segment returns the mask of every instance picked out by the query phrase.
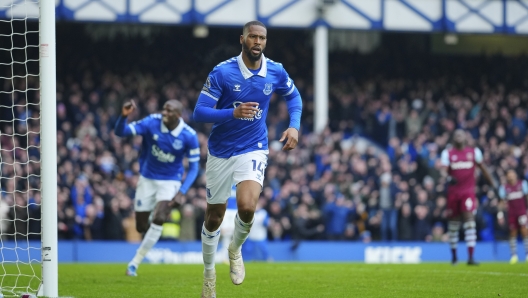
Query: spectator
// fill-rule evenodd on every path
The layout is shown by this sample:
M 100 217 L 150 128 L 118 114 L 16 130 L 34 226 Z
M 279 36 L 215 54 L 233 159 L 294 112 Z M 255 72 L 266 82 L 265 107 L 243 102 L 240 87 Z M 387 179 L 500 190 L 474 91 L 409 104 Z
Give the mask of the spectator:
M 397 239 L 405 241 L 413 240 L 413 227 L 412 218 L 411 207 L 409 203 L 404 203 L 401 208 L 400 213 L 398 224 L 398 232 L 399 238 Z
M 104 239 L 109 240 L 124 240 L 124 230 L 122 224 L 122 217 L 119 208 L 119 204 L 118 200 L 114 198 L 109 201 L 111 202 L 106 203 L 105 207 L 103 220 L 103 224 L 105 228 L 103 234 Z
M 383 241 L 394 240 L 398 240 L 397 229 L 397 211 L 394 207 L 393 200 L 393 196 L 391 192 L 391 187 L 392 177 L 390 173 L 386 172 L 381 175 L 380 180 L 380 208 L 382 212 L 381 233 Z
M 345 230 L 347 226 L 347 222 L 349 217 L 352 212 L 352 202 L 344 199 L 345 198 L 341 196 L 337 198 L 333 197 L 328 197 L 328 201 L 323 210 L 324 214 L 326 230 L 326 235 L 329 240 L 344 240 L 345 236 Z
M 304 204 L 300 204 L 294 212 L 293 232 L 293 238 L 295 241 L 292 248 L 296 249 L 302 240 L 309 240 L 320 239 L 321 235 L 324 230 L 324 226 L 314 221 L 313 218 L 310 218 L 310 214 L 308 208 L 308 206 Z
M 182 208 L 182 217 L 180 221 L 181 230 L 180 235 L 180 241 L 195 241 L 196 239 L 195 235 L 196 227 L 196 207 L 190 204 L 185 204 Z
M 432 240 L 432 227 L 427 217 L 428 217 L 429 208 L 425 205 L 417 205 L 414 210 L 415 221 L 414 222 L 414 240 L 422 241 L 426 241 L 428 242 Z
M 103 228 L 104 230 L 102 215 L 98 213 L 96 208 L 93 204 L 88 204 L 85 208 L 85 216 L 82 223 L 84 231 L 84 240 L 103 240 Z

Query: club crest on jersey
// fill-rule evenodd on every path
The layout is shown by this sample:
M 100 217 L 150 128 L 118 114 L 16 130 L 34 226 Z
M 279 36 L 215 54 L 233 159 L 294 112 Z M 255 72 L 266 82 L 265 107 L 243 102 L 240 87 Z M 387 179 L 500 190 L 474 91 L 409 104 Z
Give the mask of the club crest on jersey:
M 266 95 L 268 95 L 272 93 L 272 85 L 274 84 L 270 83 L 266 83 L 265 86 L 264 90 L 263 88 L 263 93 Z
M 183 148 L 183 142 L 181 140 L 177 139 L 172 143 L 173 148 L 177 150 L 179 150 Z

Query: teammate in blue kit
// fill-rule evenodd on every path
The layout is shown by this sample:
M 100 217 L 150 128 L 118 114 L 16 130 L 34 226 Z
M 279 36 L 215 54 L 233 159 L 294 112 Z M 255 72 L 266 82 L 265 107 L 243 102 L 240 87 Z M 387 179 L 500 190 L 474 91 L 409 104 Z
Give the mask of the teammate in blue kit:
M 267 165 L 268 145 L 266 120 L 271 96 L 273 92 L 283 96 L 286 101 L 290 118 L 289 128 L 283 132 L 280 142 L 287 140 L 282 150 L 292 150 L 297 146 L 302 108 L 302 102 L 298 91 L 282 65 L 263 56 L 266 45 L 267 31 L 265 25 L 257 21 L 245 23 L 240 40 L 242 50 L 241 54 L 217 65 L 208 76 L 200 95 L 194 113 L 194 121 L 214 123 L 208 142 L 209 151 L 206 169 L 207 206 L 204 224 L 202 228 L 202 247 L 205 270 L 202 297 L 216 297 L 215 255 L 220 235 L 220 228 L 226 208 L 226 201 L 230 195 L 232 184 L 237 185 L 236 196 L 238 211 L 235 217 L 235 226 L 233 238 L 228 247 L 231 281 L 236 285 L 241 284 L 246 276 L 241 253 L 241 246 L 247 238 L 254 219 L 254 214 L 263 183 L 265 169 Z
M 182 105 L 178 100 L 170 100 L 165 103 L 161 114 L 152 114 L 139 121 L 126 124 L 127 116 L 136 108 L 133 101 L 123 104 L 122 114 L 117 121 L 114 130 L 117 136 L 143 135 L 141 153 L 139 160 L 140 166 L 140 176 L 137 186 L 134 206 L 136 214 L 136 229 L 141 233 L 146 233 L 142 242 L 133 259 L 128 265 L 126 274 L 130 276 L 137 276 L 137 268 L 145 256 L 160 238 L 162 231 L 162 226 L 169 214 L 172 207 L 177 206 L 196 178 L 198 173 L 200 154 L 200 150 L 196 132 L 181 119 Z M 183 157 L 187 157 L 189 164 L 189 170 L 182 186 L 181 180 L 184 172 Z M 152 221 L 149 227 L 149 218 L 152 212 Z

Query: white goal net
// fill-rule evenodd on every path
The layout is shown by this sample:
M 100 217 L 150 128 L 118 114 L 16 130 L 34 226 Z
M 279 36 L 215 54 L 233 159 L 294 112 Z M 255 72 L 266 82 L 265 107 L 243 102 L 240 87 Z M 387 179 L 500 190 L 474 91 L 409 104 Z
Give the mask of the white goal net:
M 41 51 L 40 47 L 39 0 L 0 0 L 0 262 L 0 292 L 6 297 L 18 297 L 25 293 L 37 294 L 42 283 L 42 247 L 45 247 L 42 241 L 42 184 L 41 162 L 43 158 L 41 148 L 42 133 L 40 76 L 41 72 L 40 61 Z

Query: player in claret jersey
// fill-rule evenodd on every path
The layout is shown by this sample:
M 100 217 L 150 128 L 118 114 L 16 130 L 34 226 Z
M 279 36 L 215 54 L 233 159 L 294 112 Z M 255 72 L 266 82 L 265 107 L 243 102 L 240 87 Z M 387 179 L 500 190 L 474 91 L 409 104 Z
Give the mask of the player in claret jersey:
M 517 234 L 519 229 L 524 240 L 524 245 L 528 260 L 528 228 L 527 205 L 526 200 L 528 197 L 528 182 L 525 180 L 519 180 L 514 169 L 507 172 L 507 183 L 503 185 L 499 188 L 499 192 L 500 198 L 507 201 L 508 205 L 508 220 L 510 232 L 510 237 L 509 241 L 510 245 L 511 255 L 510 263 L 515 264 L 518 260 L 516 243 L 517 245 Z
M 453 141 L 453 147 L 449 149 L 445 149 L 441 155 L 441 160 L 443 167 L 443 173 L 447 178 L 448 183 L 447 194 L 447 209 L 449 218 L 448 227 L 453 264 L 457 264 L 457 254 L 456 250 L 458 241 L 458 235 L 461 221 L 463 221 L 463 227 L 465 235 L 465 239 L 468 249 L 468 265 L 477 265 L 473 256 L 477 238 L 476 231 L 476 226 L 474 216 L 477 201 L 475 192 L 476 184 L 475 170 L 477 166 L 491 186 L 494 187 L 494 183 L 489 173 L 482 163 L 483 157 L 481 150 L 477 148 L 470 147 L 466 145 L 466 134 L 462 129 L 458 129 L 454 132 Z

